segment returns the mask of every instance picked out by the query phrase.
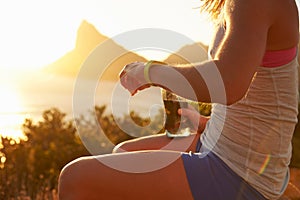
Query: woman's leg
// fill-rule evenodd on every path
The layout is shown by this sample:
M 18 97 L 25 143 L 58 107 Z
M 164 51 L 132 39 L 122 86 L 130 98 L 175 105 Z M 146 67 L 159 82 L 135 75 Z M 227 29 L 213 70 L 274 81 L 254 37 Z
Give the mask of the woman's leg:
M 219 158 L 211 152 L 204 154 L 183 153 L 172 151 L 138 151 L 132 152 L 113 154 L 78 159 L 70 163 L 63 169 L 59 179 L 59 196 L 60 200 L 92 199 L 125 199 L 133 200 L 138 199 L 159 199 L 157 200 L 174 199 L 186 200 L 193 199 L 203 199 L 262 200 L 267 200 L 263 196 L 233 171 Z
M 195 151 L 198 140 L 199 140 L 200 134 L 195 133 L 187 137 L 175 138 L 170 138 L 165 135 L 167 134 L 160 134 L 143 137 L 131 140 L 126 141 L 119 144 L 115 147 L 113 151 L 114 153 L 123 152 L 133 151 L 144 150 L 171 150 L 176 151 L 187 152 L 191 151 L 193 152 Z
M 186 200 L 193 199 L 189 186 L 180 152 L 168 151 L 143 151 L 138 152 L 133 152 L 117 154 L 113 154 L 94 157 L 88 157 L 75 160 L 66 166 L 62 171 L 59 181 L 59 199 L 62 200 L 68 199 L 72 200 L 81 199 L 128 199 L 132 200 L 137 199 L 182 199 Z

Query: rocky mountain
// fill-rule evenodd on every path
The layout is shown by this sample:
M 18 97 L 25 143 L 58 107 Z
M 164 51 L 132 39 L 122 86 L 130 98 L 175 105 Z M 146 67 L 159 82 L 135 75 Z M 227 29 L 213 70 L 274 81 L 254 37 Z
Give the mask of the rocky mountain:
M 172 64 L 174 63 L 177 64 L 186 64 L 199 62 L 207 60 L 208 56 L 207 55 L 207 46 L 199 42 L 199 43 L 192 44 L 184 46 L 176 52 L 167 57 L 164 62 Z
M 84 78 L 95 78 L 98 74 L 101 80 L 107 80 L 114 81 L 118 79 L 118 75 L 121 69 L 128 63 L 137 61 L 146 62 L 145 58 L 135 53 L 129 51 L 124 48 L 111 39 L 99 33 L 97 29 L 91 24 L 84 20 L 78 28 L 75 48 L 44 68 L 44 71 L 49 73 L 72 77 L 76 77 L 80 71 L 80 76 Z M 207 47 L 199 42 L 195 44 L 189 45 L 183 47 L 177 52 L 169 56 L 165 61 L 168 63 L 185 64 L 191 62 L 199 62 L 207 59 Z
M 132 52 L 130 52 L 107 37 L 99 33 L 94 26 L 86 21 L 83 21 L 78 29 L 77 34 L 76 44 L 74 49 L 67 53 L 57 60 L 44 68 L 45 72 L 61 75 L 74 77 L 77 76 L 81 68 L 87 64 L 84 63 L 91 63 L 90 60 L 93 59 L 93 67 L 87 66 L 89 71 L 83 74 L 84 78 L 90 78 L 95 76 L 95 73 L 99 73 L 99 68 L 105 68 L 106 70 L 101 74 L 101 79 L 106 80 L 117 80 L 119 72 L 125 64 L 136 61 L 140 61 L 144 62 L 146 59 Z M 107 59 L 112 55 L 120 55 L 114 59 L 109 62 Z M 95 51 L 97 51 L 97 57 L 91 55 L 95 54 Z M 108 63 L 107 67 L 103 65 Z M 103 49 L 105 46 L 105 50 Z

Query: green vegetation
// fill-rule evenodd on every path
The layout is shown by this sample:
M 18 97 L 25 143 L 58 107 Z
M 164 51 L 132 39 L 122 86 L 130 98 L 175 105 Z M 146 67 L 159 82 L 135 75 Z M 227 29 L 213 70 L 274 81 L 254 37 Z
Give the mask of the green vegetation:
M 163 131 L 162 119 L 163 115 L 159 114 L 156 116 L 154 122 L 149 125 L 150 119 L 141 117 L 134 112 L 130 112 L 130 116 L 125 116 L 119 119 L 115 119 L 112 115 L 104 115 L 105 106 L 100 107 L 95 107 L 96 121 L 92 121 L 92 114 L 76 119 L 78 123 L 76 128 L 73 120 L 67 120 L 65 114 L 55 108 L 44 111 L 42 120 L 38 122 L 34 122 L 30 119 L 26 119 L 23 125 L 23 131 L 28 140 L 17 142 L 10 138 L 0 138 L 0 199 L 56 199 L 57 191 L 57 182 L 59 174 L 64 165 L 76 158 L 87 155 L 94 154 L 102 154 L 111 152 L 114 145 L 125 140 L 146 135 L 153 134 Z M 118 127 L 126 127 L 134 132 L 139 128 L 136 126 L 129 127 L 131 119 L 140 126 L 146 126 L 138 135 L 131 136 L 127 134 Z M 103 131 L 100 131 L 97 121 L 100 123 Z M 88 152 L 83 144 L 88 144 Z
M 0 189 L 0 199 L 11 199 L 26 198 L 30 197 L 32 199 L 51 199 L 52 192 L 55 193 L 57 186 L 57 179 L 60 171 L 65 164 L 73 159 L 83 155 L 88 155 L 88 153 L 82 144 L 80 140 L 76 135 L 76 130 L 72 122 L 65 119 L 65 114 L 54 108 L 44 112 L 42 121 L 35 123 L 31 119 L 26 119 L 23 125 L 23 130 L 28 139 L 19 143 L 14 142 L 14 140 L 9 138 L 2 138 L 2 143 L 3 147 L 1 151 L 6 158 L 3 168 L 0 171 L 1 182 Z
M 110 153 L 115 144 L 133 138 L 163 132 L 163 116 L 162 112 L 157 114 L 150 124 L 150 118 L 144 118 L 132 111 L 129 116 L 124 116 L 120 118 L 115 118 L 111 115 L 105 115 L 105 106 L 95 107 L 95 112 L 82 116 L 76 120 L 76 127 L 73 119 L 68 119 L 64 113 L 55 108 L 44 111 L 41 121 L 35 122 L 30 119 L 26 119 L 23 125 L 23 131 L 27 138 L 26 141 L 17 142 L 9 138 L 0 138 L 0 199 L 57 199 L 57 182 L 59 174 L 65 164 L 78 157 L 93 154 L 101 154 Z M 291 166 L 296 167 L 300 167 L 300 127 L 297 126 L 294 136 L 293 142 L 294 146 Z M 198 106 L 202 114 L 209 115 L 211 107 L 206 104 Z M 126 134 L 126 129 L 131 130 L 133 135 Z M 132 120 L 140 126 L 132 124 Z M 83 144 L 88 144 L 86 149 Z M 98 128 L 100 123 L 102 130 Z

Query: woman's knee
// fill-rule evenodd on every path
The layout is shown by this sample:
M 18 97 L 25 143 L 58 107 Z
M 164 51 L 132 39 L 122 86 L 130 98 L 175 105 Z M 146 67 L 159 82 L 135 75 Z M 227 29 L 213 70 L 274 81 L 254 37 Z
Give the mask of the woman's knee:
M 126 144 L 126 140 L 125 142 L 122 142 L 118 144 L 113 148 L 112 153 L 117 153 L 126 152 L 125 148 Z
M 82 165 L 82 157 L 71 162 L 64 167 L 61 172 L 59 177 L 58 184 L 58 192 L 59 198 L 60 200 L 65 199 L 80 199 L 82 191 L 83 192 L 84 192 L 81 181 L 82 173 L 80 165 Z
M 72 178 L 72 174 L 75 174 L 75 170 L 73 164 L 74 160 L 73 162 L 66 165 L 62 170 L 59 177 L 58 186 L 58 191 L 59 199 L 67 199 L 71 198 L 69 197 L 68 196 L 73 193 L 70 191 L 74 190 L 73 180 L 71 180 L 75 177 Z
M 132 139 L 130 140 L 124 141 L 118 144 L 113 148 L 112 152 L 115 153 L 119 153 L 133 151 L 139 150 L 138 140 L 136 139 Z

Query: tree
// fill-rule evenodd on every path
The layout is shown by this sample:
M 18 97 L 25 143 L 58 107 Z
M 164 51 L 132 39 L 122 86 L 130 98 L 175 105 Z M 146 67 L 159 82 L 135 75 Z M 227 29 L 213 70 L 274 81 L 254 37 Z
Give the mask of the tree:
M 92 112 L 88 115 L 82 116 L 76 119 L 77 129 L 79 133 L 80 137 L 83 142 L 87 147 L 90 153 L 94 155 L 104 154 L 107 153 L 111 153 L 114 146 L 119 143 L 124 141 L 138 137 L 155 134 L 163 132 L 163 113 L 159 112 L 154 118 L 151 124 L 149 118 L 144 118 L 140 116 L 135 112 L 131 111 L 129 115 L 125 115 L 122 117 L 114 117 L 112 114 L 104 115 L 105 110 L 107 106 L 95 106 L 94 112 Z
M 57 182 L 60 171 L 67 163 L 74 159 L 84 155 L 89 155 L 88 151 L 85 148 L 76 134 L 76 130 L 71 120 L 65 120 L 66 115 L 55 108 L 51 108 L 43 113 L 43 119 L 37 123 L 35 123 L 30 119 L 26 119 L 23 125 L 24 134 L 28 137 L 27 141 L 21 141 L 19 144 L 11 142 L 14 140 L 7 138 L 2 138 L 3 147 L 0 151 L 5 155 L 6 159 L 4 168 L 0 170 L 1 182 L 1 186 L 0 199 L 18 198 L 21 190 L 26 195 L 34 199 L 44 191 L 50 191 L 57 188 Z

